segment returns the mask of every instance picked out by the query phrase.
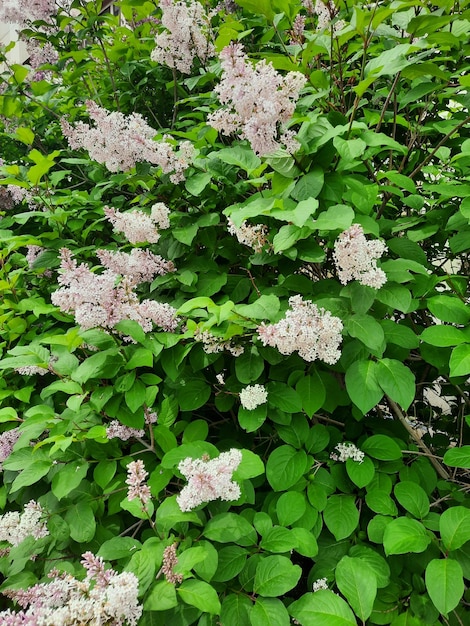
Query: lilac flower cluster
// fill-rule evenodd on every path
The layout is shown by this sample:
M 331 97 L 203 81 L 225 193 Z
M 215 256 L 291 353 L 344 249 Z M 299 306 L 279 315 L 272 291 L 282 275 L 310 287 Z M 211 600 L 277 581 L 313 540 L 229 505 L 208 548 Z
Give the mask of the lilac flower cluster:
M 0 517 L 0 541 L 5 541 L 14 546 L 18 546 L 26 537 L 31 536 L 37 539 L 43 538 L 49 534 L 44 518 L 44 512 L 40 504 L 32 500 L 24 506 L 24 510 L 21 514 L 17 511 L 11 511 L 6 513 Z
M 167 331 L 174 331 L 177 325 L 176 310 L 167 303 L 161 303 L 147 299 L 140 303 L 134 291 L 135 283 L 132 279 L 125 276 L 120 279 L 116 273 L 109 269 L 100 274 L 95 274 L 84 264 L 77 265 L 69 249 L 63 248 L 61 252 L 61 268 L 63 273 L 58 278 L 61 287 L 51 295 L 51 301 L 63 311 L 73 313 L 76 321 L 84 330 L 95 327 L 114 328 L 121 320 L 135 320 L 145 332 L 150 332 L 154 324 Z
M 148 476 L 148 473 L 145 469 L 144 463 L 140 458 L 138 460 L 131 462 L 127 465 L 127 471 L 128 475 L 125 483 L 128 485 L 128 492 L 127 496 L 128 500 L 139 499 L 144 506 L 150 500 L 151 496 L 150 488 L 145 482 Z
M 195 0 L 161 0 L 159 4 L 162 11 L 162 17 L 161 22 L 167 31 L 157 35 L 155 41 L 156 47 L 151 54 L 151 59 L 156 62 L 178 70 L 185 74 L 190 74 L 194 59 L 198 57 L 203 63 L 215 54 L 215 48 L 209 39 L 210 31 L 209 20 L 202 5 Z
M 342 462 L 346 462 L 349 458 L 357 462 L 362 463 L 365 456 L 364 452 L 363 452 L 352 443 L 340 443 L 335 446 L 336 453 L 335 451 L 330 454 L 330 458 L 336 461 Z
M 198 328 L 194 334 L 194 340 L 202 342 L 204 351 L 207 354 L 218 353 L 226 350 L 236 357 L 244 353 L 244 346 L 234 344 L 231 340 L 225 340 L 213 334 L 207 330 L 202 330 Z
M 179 463 L 178 470 L 188 479 L 188 483 L 177 497 L 177 502 L 182 512 L 186 512 L 191 510 L 203 503 L 212 501 L 219 498 L 225 501 L 238 500 L 241 494 L 239 485 L 232 480 L 232 474 L 238 467 L 242 459 L 242 455 L 239 449 L 232 449 L 227 452 L 223 452 L 217 458 L 209 460 L 186 458 Z
M 386 282 L 387 278 L 384 271 L 377 267 L 376 260 L 381 257 L 388 247 L 380 240 L 366 241 L 362 227 L 358 224 L 353 224 L 350 228 L 340 234 L 334 245 L 334 260 L 338 273 L 339 280 L 342 284 L 346 284 L 350 281 L 357 280 L 363 285 L 378 289 L 382 287 Z
M 160 256 L 153 253 L 151 251 L 135 248 L 129 253 L 99 249 L 95 253 L 100 260 L 102 265 L 116 274 L 127 277 L 134 284 L 152 281 L 154 277 L 163 275 L 175 271 L 175 266 L 171 261 L 167 261 Z
M 259 384 L 250 385 L 240 391 L 239 398 L 240 398 L 240 402 L 243 408 L 248 410 L 252 410 L 261 405 L 266 403 L 268 394 L 266 390 L 263 386 Z
M 261 252 L 263 248 L 268 242 L 267 238 L 268 230 L 266 226 L 262 224 L 252 225 L 248 225 L 244 220 L 238 228 L 229 217 L 228 222 L 228 230 L 231 235 L 235 235 L 238 241 L 242 244 L 252 248 L 256 252 Z
M 117 420 L 113 420 L 106 428 L 106 435 L 108 439 L 117 438 L 121 439 L 122 441 L 126 441 L 132 438 L 141 438 L 145 436 L 145 431 L 142 429 L 138 429 L 127 426 Z M 149 426 L 154 423 L 156 423 L 158 418 L 156 413 L 145 409 L 145 423 Z
M 116 231 L 124 233 L 129 242 L 134 244 L 143 242 L 152 243 L 157 243 L 160 237 L 157 226 L 164 224 L 159 228 L 168 228 L 169 224 L 168 216 L 164 219 L 160 205 L 153 205 L 150 215 L 138 210 L 125 213 L 117 211 L 113 208 L 105 207 L 104 211 L 107 218 L 111 223 Z
M 168 137 L 164 137 L 162 141 L 153 141 L 156 131 L 150 127 L 141 115 L 136 113 L 126 116 L 119 112 L 112 112 L 100 107 L 94 101 L 87 101 L 86 106 L 90 117 L 95 124 L 95 128 L 79 120 L 73 127 L 63 118 L 61 123 L 63 133 L 72 149 L 86 149 L 93 160 L 104 164 L 110 172 L 128 171 L 134 167 L 137 162 L 147 162 L 160 166 L 163 172 L 170 174 L 170 179 L 175 183 L 184 179 L 183 173 L 187 167 L 194 150 L 190 142 L 182 142 L 177 153 L 171 144 L 167 141 Z
M 253 67 L 245 54 L 241 44 L 232 43 L 221 51 L 220 56 L 223 73 L 221 82 L 215 89 L 221 102 L 225 107 L 208 116 L 208 124 L 224 134 L 239 133 L 241 138 L 247 139 L 256 153 L 262 155 L 273 153 L 284 143 L 290 151 L 294 151 L 298 145 L 294 140 L 291 132 L 285 132 L 278 138 L 279 127 L 287 123 L 295 110 L 295 104 L 306 81 L 305 76 L 298 72 L 290 72 L 284 77 L 277 72 L 272 65 L 264 60 L 260 61 Z
M 176 543 L 173 544 L 165 548 L 163 555 L 163 562 L 161 570 L 164 575 L 166 580 L 172 584 L 181 583 L 183 579 L 183 575 L 179 573 L 175 573 L 174 570 L 175 567 L 178 563 L 178 559 L 176 553 Z
M 275 324 L 267 325 L 263 323 L 258 327 L 258 335 L 263 344 L 277 348 L 281 354 L 288 355 L 296 351 L 304 360 L 309 362 L 319 359 L 329 364 L 335 364 L 339 359 L 341 354 L 338 348 L 342 340 L 341 334 L 343 327 L 341 320 L 322 308 L 318 308 L 315 304 L 309 301 L 305 301 L 298 295 L 289 298 L 289 307 L 284 318 Z
M 35 39 L 26 39 L 27 51 L 29 56 L 28 63 L 33 70 L 27 78 L 31 81 L 35 81 L 46 80 L 51 81 L 53 72 L 39 69 L 46 64 L 55 64 L 59 58 L 57 51 L 51 43 L 47 42 L 41 46 Z
M 0 434 L 0 471 L 2 468 L 2 464 L 10 455 L 16 442 L 17 442 L 21 434 L 19 428 L 14 428 Z
M 51 17 L 56 14 L 57 8 L 55 0 L 2 0 L 0 7 L 0 23 L 9 23 L 17 25 L 21 29 L 26 28 L 30 22 L 38 20 L 49 22 Z
M 23 609 L 16 613 L 10 610 L 0 612 L 0 623 L 6 626 L 78 626 L 95 626 L 99 624 L 110 626 L 136 626 L 142 613 L 142 608 L 138 602 L 138 579 L 133 573 L 125 572 L 118 574 L 112 569 L 105 570 L 103 560 L 88 552 L 83 555 L 82 564 L 87 571 L 86 578 L 81 581 L 66 573 L 52 572 L 53 580 L 48 583 L 39 583 L 27 589 L 8 589 L 2 593 L 17 603 Z

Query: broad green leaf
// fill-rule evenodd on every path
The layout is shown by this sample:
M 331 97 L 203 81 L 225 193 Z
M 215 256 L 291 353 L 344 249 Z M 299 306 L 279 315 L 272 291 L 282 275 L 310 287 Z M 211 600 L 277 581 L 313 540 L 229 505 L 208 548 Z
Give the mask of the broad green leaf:
M 233 545 L 230 545 L 219 550 L 218 555 L 218 564 L 217 569 L 212 579 L 214 582 L 224 582 L 235 579 L 235 578 L 243 568 L 246 562 L 248 554 L 247 550 L 241 547 Z
M 468 340 L 464 332 L 460 329 L 453 326 L 441 324 L 443 325 L 430 326 L 424 329 L 420 336 L 421 340 L 431 345 L 439 347 L 443 347 L 456 346 Z
M 273 406 L 287 413 L 294 413 L 302 411 L 302 400 L 298 392 L 286 384 L 279 382 L 271 382 L 267 384 L 268 398 L 268 403 Z
M 317 556 L 319 550 L 317 542 L 315 536 L 312 531 L 300 526 L 298 527 L 292 528 L 291 532 L 294 536 L 296 540 L 296 544 L 295 551 L 300 554 L 304 556 L 312 558 Z
M 301 399 L 303 409 L 310 418 L 322 407 L 326 397 L 326 391 L 322 380 L 316 371 L 299 379 L 295 388 Z
M 385 528 L 383 542 L 386 555 L 413 553 L 419 553 L 424 551 L 431 541 L 431 537 L 421 523 L 414 519 L 404 517 L 400 517 L 391 521 Z
M 286 491 L 291 487 L 303 476 L 307 469 L 308 459 L 304 450 L 297 450 L 293 447 L 288 445 L 282 445 L 275 449 L 269 456 L 266 467 L 266 473 L 268 481 L 274 491 Z
M 352 534 L 357 527 L 359 522 L 359 512 L 355 505 L 355 500 L 353 496 L 345 495 L 333 495 L 328 498 L 326 506 L 323 512 L 323 517 L 325 524 L 337 541 L 344 539 Z
M 237 414 L 239 425 L 248 433 L 257 431 L 262 426 L 266 419 L 268 410 L 267 404 L 263 404 L 253 409 L 246 409 L 240 406 Z
M 65 516 L 65 520 L 69 526 L 71 538 L 78 543 L 86 543 L 92 540 L 95 534 L 96 524 L 94 513 L 90 504 L 84 500 L 68 508 Z
M 449 363 L 450 367 L 450 377 L 465 376 L 470 374 L 470 343 L 465 343 L 454 348 L 451 355 Z
M 246 350 L 243 354 L 238 357 L 235 362 L 235 370 L 237 378 L 242 384 L 248 384 L 257 380 L 264 370 L 264 359 L 260 356 L 256 346 L 251 346 L 251 348 Z
M 221 607 L 216 590 L 209 584 L 203 581 L 192 579 L 184 581 L 177 589 L 177 592 L 183 601 L 191 605 L 196 607 L 202 611 L 212 614 L 220 614 Z
M 182 411 L 193 411 L 203 406 L 209 400 L 211 393 L 211 387 L 201 378 L 196 379 L 191 379 L 185 382 L 183 386 L 182 382 L 177 396 L 180 407 Z
M 289 552 L 295 548 L 297 544 L 295 536 L 292 531 L 282 526 L 274 526 L 264 534 L 259 546 L 268 552 L 277 553 L 284 553 Z
M 465 589 L 463 578 L 462 569 L 459 563 L 452 559 L 449 558 L 445 559 L 434 559 L 428 563 L 425 573 L 425 580 L 426 588 L 433 603 L 440 613 L 446 615 L 458 605 L 463 595 Z
M 235 312 L 243 317 L 250 319 L 273 321 L 280 307 L 280 302 L 278 297 L 270 294 L 261 296 L 251 304 L 243 305 L 237 305 L 234 309 Z
M 337 230 L 344 231 L 350 227 L 354 218 L 354 213 L 353 209 L 345 205 L 339 204 L 331 207 L 319 214 L 314 223 L 314 227 L 318 230 L 325 231 Z
M 365 502 L 370 509 L 376 513 L 395 516 L 398 514 L 398 510 L 394 500 L 390 496 L 387 492 L 379 488 L 375 488 L 368 490 L 368 491 L 365 497 Z
M 172 528 L 177 524 L 181 522 L 191 522 L 200 525 L 201 523 L 196 513 L 192 512 L 182 512 L 177 503 L 176 495 L 165 499 L 162 503 L 158 505 L 156 512 L 156 526 L 159 531 L 166 532 Z
M 404 313 L 409 312 L 412 299 L 410 290 L 403 286 L 393 283 L 388 283 L 376 292 L 376 296 L 377 300 L 391 307 Z
M 470 445 L 465 445 L 458 448 L 452 448 L 446 451 L 443 458 L 443 462 L 447 465 L 451 467 L 466 468 L 464 469 L 470 468 Z
M 309 593 L 305 594 L 298 600 L 289 605 L 289 613 L 303 626 L 357 626 L 356 618 L 346 602 L 332 591 L 326 590 L 320 590 L 313 593 Z
M 345 378 L 346 386 L 349 395 L 354 404 L 365 414 L 377 405 L 383 397 L 383 391 L 378 382 L 377 377 L 377 362 L 370 360 L 365 361 L 356 361 L 351 364 L 347 370 Z
M 59 469 L 61 470 L 55 474 L 52 480 L 52 491 L 55 496 L 59 500 L 66 496 L 78 486 L 87 473 L 89 465 L 90 464 L 81 462 L 69 463 Z
M 251 609 L 249 614 L 250 620 L 252 626 L 289 626 L 290 622 L 290 618 L 287 609 L 280 599 L 276 598 L 268 598 L 259 596 L 256 600 L 255 604 Z
M 305 512 L 306 508 L 306 502 L 305 495 L 299 492 L 293 491 L 289 491 L 282 494 L 276 504 L 276 512 L 280 525 L 287 526 L 300 519 Z
M 23 487 L 29 486 L 39 482 L 49 471 L 52 465 L 52 460 L 35 460 L 19 474 L 14 480 L 10 488 L 10 493 L 14 493 Z
M 378 588 L 382 588 L 387 587 L 390 581 L 390 568 L 384 557 L 372 548 L 365 545 L 357 545 L 352 546 L 348 554 L 356 559 L 363 561 L 374 573 L 376 578 Z
M 177 607 L 178 602 L 175 585 L 164 580 L 160 581 L 157 581 L 151 588 L 144 602 L 144 611 L 163 611 Z
M 377 581 L 374 572 L 360 559 L 344 556 L 339 562 L 336 567 L 335 574 L 336 584 L 358 617 L 363 621 L 369 618 L 372 612 L 373 605 L 377 594 Z
M 389 397 L 400 405 L 405 411 L 410 406 L 415 396 L 415 377 L 411 370 L 402 363 L 394 359 L 385 358 L 378 361 L 378 366 L 376 372 L 377 381 L 382 389 Z
M 234 542 L 243 545 L 250 545 L 256 541 L 256 533 L 253 527 L 245 518 L 234 513 L 221 513 L 211 518 L 207 523 L 203 532 L 204 536 L 210 540 L 222 543 Z M 248 543 L 244 543 L 246 538 Z
M 373 435 L 368 438 L 360 445 L 363 452 L 376 459 L 386 461 L 390 461 L 399 459 L 403 456 L 401 450 L 398 445 L 392 438 L 385 435 Z
M 429 499 L 424 489 L 414 482 L 410 481 L 401 481 L 395 485 L 394 492 L 396 498 L 402 507 L 409 512 L 415 517 L 421 519 L 427 516 L 430 508 Z
M 123 536 L 121 537 L 114 537 L 106 541 L 101 545 L 97 555 L 107 561 L 125 558 L 127 559 L 135 551 L 141 549 L 141 543 L 137 540 L 130 537 Z
M 256 477 L 264 473 L 265 469 L 264 464 L 260 457 L 256 454 L 246 449 L 242 449 L 242 460 L 239 466 L 233 474 L 233 480 L 244 480 Z
M 295 587 L 299 580 L 302 573 L 300 566 L 293 564 L 290 559 L 284 556 L 274 555 L 262 559 L 257 566 L 256 571 L 254 585 L 254 592 L 262 596 L 273 597 L 280 596 L 286 593 Z
M 442 513 L 439 520 L 439 529 L 442 541 L 447 550 L 456 550 L 470 540 L 470 509 L 462 506 L 451 506 Z
M 362 462 L 358 462 L 351 459 L 346 459 L 346 470 L 349 477 L 356 486 L 362 488 L 369 484 L 375 475 L 375 468 L 373 463 L 369 457 L 365 457 Z
M 297 201 L 306 201 L 313 198 L 317 198 L 321 191 L 324 183 L 324 170 L 319 167 L 313 167 L 311 171 L 300 178 L 290 195 Z
M 139 596 L 142 596 L 146 590 L 150 587 L 155 578 L 156 568 L 155 560 L 151 551 L 143 549 L 132 553 L 131 559 L 126 563 L 125 570 L 133 573 L 137 576 L 139 583 Z M 127 557 L 130 556 L 128 552 Z
M 221 622 L 226 626 L 240 626 L 243 624 L 249 624 L 249 613 L 252 607 L 252 602 L 247 596 L 239 593 L 233 593 L 228 595 L 223 599 L 222 604 L 220 618 L 221 616 Z
M 461 301 L 458 297 L 442 294 L 428 298 L 427 303 L 429 309 L 433 315 L 443 322 L 448 322 L 458 324 L 466 324 L 470 319 L 470 308 Z

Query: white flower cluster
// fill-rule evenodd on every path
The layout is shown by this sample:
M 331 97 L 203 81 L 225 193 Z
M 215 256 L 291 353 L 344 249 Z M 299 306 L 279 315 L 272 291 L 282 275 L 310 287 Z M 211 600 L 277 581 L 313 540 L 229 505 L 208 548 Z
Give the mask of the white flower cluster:
M 357 462 L 362 463 L 365 456 L 364 452 L 363 452 L 352 443 L 340 443 L 335 446 L 337 453 L 333 452 L 330 454 L 330 458 L 336 461 L 345 462 L 349 458 Z
M 244 350 L 243 346 L 234 344 L 231 340 L 224 340 L 214 335 L 206 330 L 197 329 L 194 333 L 194 340 L 202 342 L 204 353 L 209 354 L 222 352 L 225 350 L 229 351 L 233 356 L 237 357 L 243 354 Z
M 312 591 L 315 592 L 319 590 L 328 590 L 329 588 L 327 582 L 327 578 L 325 577 L 326 578 L 321 578 L 314 581 L 312 587 Z
M 267 402 L 267 397 L 268 395 L 266 390 L 263 386 L 259 384 L 250 385 L 240 391 L 239 398 L 240 396 L 240 402 L 243 408 L 248 410 L 252 410 L 261 405 Z
M 239 465 L 242 459 L 242 455 L 239 449 L 232 449 L 227 452 L 223 452 L 216 458 L 210 460 L 186 458 L 179 463 L 178 470 L 188 479 L 188 483 L 177 497 L 177 502 L 182 512 L 186 512 L 191 510 L 203 503 L 219 499 L 226 501 L 238 500 L 241 494 L 239 485 L 232 480 L 232 475 Z
M 235 235 L 238 241 L 242 244 L 252 248 L 256 252 L 261 252 L 263 247 L 267 242 L 267 238 L 268 230 L 266 226 L 262 224 L 252 225 L 248 225 L 244 220 L 238 228 L 229 217 L 228 222 L 228 230 L 231 235 Z
M 156 62 L 178 70 L 185 74 L 190 74 L 194 58 L 198 57 L 203 63 L 215 54 L 215 48 L 209 40 L 210 27 L 208 18 L 202 5 L 194 0 L 160 0 L 159 4 L 162 11 L 161 24 L 168 30 L 157 35 L 155 41 L 156 47 L 151 54 L 151 59 Z
M 26 537 L 31 536 L 37 539 L 43 538 L 49 534 L 44 518 L 44 512 L 40 504 L 33 500 L 24 506 L 23 514 L 16 511 L 8 512 L 0 517 L 0 541 L 6 541 L 13 546 L 19 545 Z
M 342 354 L 338 348 L 342 340 L 341 334 L 343 327 L 341 320 L 322 308 L 318 308 L 315 304 L 309 301 L 305 301 L 298 295 L 289 299 L 290 309 L 287 310 L 285 318 L 275 324 L 267 325 L 263 323 L 257 329 L 259 337 L 263 344 L 277 348 L 281 354 L 288 355 L 296 351 L 304 360 L 309 362 L 319 359 L 329 364 L 335 364 Z
M 334 245 L 334 260 L 338 274 L 339 279 L 342 284 L 346 284 L 350 281 L 357 280 L 363 285 L 378 289 L 382 287 L 386 282 L 387 278 L 384 271 L 377 267 L 376 260 L 381 257 L 387 248 L 384 242 L 378 240 L 370 241 L 366 240 L 362 227 L 358 224 L 353 224 L 350 228 L 340 234 Z
M 160 234 L 155 226 L 162 220 L 162 213 L 159 207 L 154 210 L 152 206 L 152 211 L 150 215 L 138 210 L 124 213 L 117 211 L 113 208 L 105 207 L 104 212 L 107 218 L 111 223 L 116 231 L 124 233 L 129 242 L 133 244 L 146 242 L 151 243 L 157 243 L 160 237 Z
M 142 613 L 142 608 L 138 601 L 138 592 L 139 580 L 133 573 L 125 572 L 118 574 L 112 569 L 105 570 L 103 560 L 88 552 L 83 555 L 82 563 L 87 570 L 87 577 L 81 581 L 68 574 L 53 571 L 54 580 L 48 583 L 39 583 L 27 589 L 7 589 L 2 593 L 24 608 L 16 614 L 10 610 L 0 612 L 0 624 L 15 626 L 20 624 L 35 626 L 95 626 L 99 625 L 116 626 L 136 626 Z

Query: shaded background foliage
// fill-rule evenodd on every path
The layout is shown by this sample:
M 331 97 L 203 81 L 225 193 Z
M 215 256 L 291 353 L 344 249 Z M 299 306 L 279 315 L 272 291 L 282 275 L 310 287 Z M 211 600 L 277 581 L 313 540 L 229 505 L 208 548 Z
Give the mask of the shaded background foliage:
M 80 556 L 86 549 L 139 578 L 143 624 L 289 624 L 293 618 L 302 624 L 466 624 L 468 609 L 470 515 L 468 508 L 468 378 L 470 371 L 468 284 L 470 229 L 468 50 L 469 17 L 467 2 L 395 2 L 329 5 L 326 24 L 309 4 L 291 1 L 206 4 L 217 54 L 232 41 L 240 41 L 253 63 L 265 58 L 282 74 L 299 70 L 307 78 L 289 126 L 298 134 L 299 150 L 258 156 L 246 140 L 216 133 L 206 119 L 221 106 L 214 90 L 222 78 L 219 57 L 195 61 L 189 76 L 150 60 L 163 11 L 158 3 L 130 0 L 119 3 L 122 17 L 101 13 L 101 3 L 76 1 L 54 18 L 53 28 L 38 22 L 27 25 L 25 38 L 54 45 L 59 59 L 43 66 L 44 80 L 32 80 L 29 65 L 6 65 L 2 77 L 2 181 L 0 342 L 0 418 L 3 432 L 19 426 L 20 438 L 3 462 L 2 511 L 21 510 L 33 497 L 45 508 L 50 535 L 36 541 L 30 537 L 1 556 L 2 590 L 31 586 L 55 567 L 81 577 Z M 132 250 L 127 240 L 105 218 L 103 208 L 149 210 L 158 201 L 170 207 L 170 225 L 148 249 L 175 263 L 176 270 L 139 286 L 138 296 L 168 303 L 178 309 L 178 331 L 145 333 L 137 323 L 126 319 L 111 331 L 78 328 L 72 316 L 50 303 L 58 286 L 59 250 L 65 246 L 100 274 L 96 249 Z M 87 98 L 110 111 L 142 114 L 159 139 L 169 132 L 177 143 L 190 140 L 196 152 L 182 182 L 175 184 L 157 167 L 141 162 L 128 172 L 112 173 L 82 150 L 70 150 L 60 120 L 88 122 Z M 258 325 L 283 319 L 291 296 L 300 295 L 340 318 L 344 326 L 340 360 L 332 365 L 305 362 L 298 354 L 284 355 L 258 340 Z M 243 460 L 233 475 L 243 493 L 237 502 L 214 501 L 191 512 L 180 511 L 175 498 L 185 483 L 177 464 L 185 458 L 212 457 L 233 447 L 243 449 Z M 379 262 L 388 280 L 379 290 L 354 281 L 341 285 L 333 257 L 334 243 L 353 223 L 361 225 L 369 240 L 384 239 L 388 249 Z M 126 496 L 126 466 L 136 458 L 144 461 L 153 498 L 146 510 Z M 227 231 L 227 217 L 236 224 L 266 225 L 268 241 L 256 252 Z M 254 383 L 266 386 L 267 402 L 250 411 L 240 406 L 239 391 Z M 181 584 L 162 577 L 163 549 L 176 542 Z M 335 461 L 331 454 L 343 442 L 353 443 L 365 453 L 364 461 Z M 244 351 L 237 357 L 227 349 L 209 354 L 200 339 L 203 331 Z M 125 441 L 105 436 L 113 419 L 146 435 Z M 305 29 L 294 44 L 292 32 L 297 15 L 305 16 Z M 9 185 L 29 191 L 26 200 L 13 202 Z M 25 257 L 31 244 L 43 249 L 30 265 Z M 158 423 L 145 426 L 145 409 L 158 412 Z M 33 367 L 47 369 L 45 376 L 21 374 L 18 370 Z M 329 588 L 312 592 L 312 583 L 324 577 Z

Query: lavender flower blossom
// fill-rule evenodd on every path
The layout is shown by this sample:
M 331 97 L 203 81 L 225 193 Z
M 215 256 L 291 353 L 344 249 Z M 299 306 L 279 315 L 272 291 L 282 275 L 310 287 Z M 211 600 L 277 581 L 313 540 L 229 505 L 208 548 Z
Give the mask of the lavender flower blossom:
M 161 276 L 167 273 L 175 271 L 175 265 L 170 261 L 166 261 L 162 257 L 144 249 L 136 248 L 131 250 L 130 254 L 117 251 L 101 250 L 97 250 L 96 254 L 103 266 L 115 273 L 130 279 L 133 284 L 138 284 L 151 281 L 157 276 Z
M 16 511 L 8 512 L 0 517 L 0 541 L 5 541 L 14 546 L 18 546 L 26 537 L 31 536 L 37 539 L 43 538 L 49 534 L 44 518 L 44 512 L 40 504 L 33 500 L 25 505 L 23 514 Z
M 203 503 L 212 501 L 219 498 L 225 501 L 238 500 L 241 494 L 239 485 L 232 480 L 232 475 L 239 465 L 242 459 L 241 451 L 232 448 L 230 451 L 221 453 L 217 458 L 209 460 L 187 458 L 179 463 L 178 470 L 188 479 L 188 483 L 177 497 L 177 502 L 182 512 L 189 511 Z
M 242 244 L 252 248 L 255 252 L 259 253 L 267 243 L 267 238 L 268 230 L 266 226 L 262 224 L 252 225 L 248 225 L 244 220 L 238 228 L 229 217 L 228 222 L 228 230 L 230 234 L 235 235 L 238 241 Z
M 151 495 L 150 488 L 145 483 L 146 478 L 148 477 L 148 473 L 145 469 L 143 461 L 139 459 L 128 464 L 127 467 L 128 476 L 125 483 L 128 485 L 128 500 L 139 499 L 144 506 L 150 499 Z
M 111 223 L 116 231 L 124 233 L 129 242 L 135 244 L 144 242 L 151 243 L 157 243 L 161 235 L 156 228 L 156 221 L 152 217 L 141 211 L 137 210 L 125 213 L 119 212 L 112 208 L 105 207 L 104 212 L 107 218 Z
M 167 581 L 173 584 L 177 583 L 181 583 L 183 579 L 183 575 L 173 571 L 175 566 L 178 564 L 178 559 L 176 553 L 176 545 L 175 543 L 165 548 L 163 555 L 163 562 L 161 570 L 165 577 Z
M 100 107 L 94 101 L 86 101 L 88 112 L 96 127 L 80 121 L 72 127 L 64 118 L 61 123 L 63 133 L 72 149 L 86 149 L 93 160 L 104 164 L 111 173 L 121 171 L 126 172 L 133 168 L 137 162 L 147 162 L 160 166 L 164 173 L 169 173 L 172 182 L 179 182 L 184 179 L 183 173 L 188 166 L 188 162 L 193 153 L 193 146 L 188 142 L 183 142 L 177 153 L 165 137 L 160 141 L 153 141 L 156 131 L 149 126 L 141 115 L 137 113 L 126 116 L 119 112 L 110 112 Z
M 242 407 L 247 410 L 252 410 L 261 405 L 266 403 L 268 394 L 265 388 L 259 384 L 254 385 L 250 385 L 245 388 L 241 390 L 239 396 Z
M 377 267 L 376 261 L 387 249 L 386 245 L 381 241 L 377 240 L 371 241 L 366 240 L 362 227 L 358 224 L 353 224 L 350 228 L 340 234 L 334 245 L 334 260 L 338 273 L 339 280 L 342 284 L 346 284 L 350 281 L 357 280 L 363 285 L 378 289 L 386 283 L 387 279 L 385 272 Z
M 38 20 L 49 22 L 51 17 L 56 14 L 57 8 L 55 0 L 2 0 L 0 11 L 0 23 L 9 23 L 17 25 L 21 30 L 29 26 L 29 22 Z
M 17 442 L 21 434 L 19 428 L 14 428 L 0 434 L 0 471 L 2 468 L 2 464 L 10 455 L 16 442 Z
M 157 35 L 155 41 L 156 47 L 151 54 L 151 59 L 156 62 L 178 70 L 185 74 L 190 74 L 194 59 L 198 57 L 203 63 L 215 54 L 215 48 L 209 39 L 210 31 L 209 19 L 200 3 L 194 0 L 161 0 L 159 4 L 162 11 L 162 18 L 161 22 L 167 31 Z
M 289 303 L 291 308 L 287 310 L 285 317 L 276 324 L 266 325 L 262 323 L 258 328 L 258 335 L 263 344 L 277 348 L 281 354 L 287 355 L 297 351 L 304 360 L 309 362 L 319 359 L 329 364 L 337 363 L 341 355 L 338 347 L 342 340 L 341 334 L 343 325 L 340 319 L 309 301 L 305 301 L 298 295 L 290 298 Z
M 142 608 L 138 602 L 138 579 L 133 573 L 125 572 L 118 574 L 112 569 L 105 570 L 103 560 L 88 552 L 83 555 L 82 563 L 87 571 L 86 579 L 79 581 L 69 574 L 53 572 L 54 579 L 48 583 L 39 583 L 27 589 L 7 589 L 1 593 L 17 603 L 23 609 L 16 613 L 10 610 L 0 612 L 0 623 L 6 626 L 43 626 L 47 625 L 74 626 L 96 626 L 100 624 L 111 626 L 136 626 L 142 613 Z
M 221 51 L 220 56 L 223 73 L 221 82 L 215 89 L 221 102 L 225 107 L 208 116 L 208 124 L 224 134 L 239 133 L 241 138 L 248 140 L 256 154 L 263 155 L 273 153 L 283 144 L 288 143 L 289 149 L 293 150 L 292 133 L 286 133 L 278 138 L 278 127 L 287 123 L 295 110 L 295 104 L 306 81 L 305 76 L 298 72 L 290 72 L 284 77 L 275 70 L 271 63 L 262 60 L 253 67 L 244 52 L 241 44 L 232 43 Z

